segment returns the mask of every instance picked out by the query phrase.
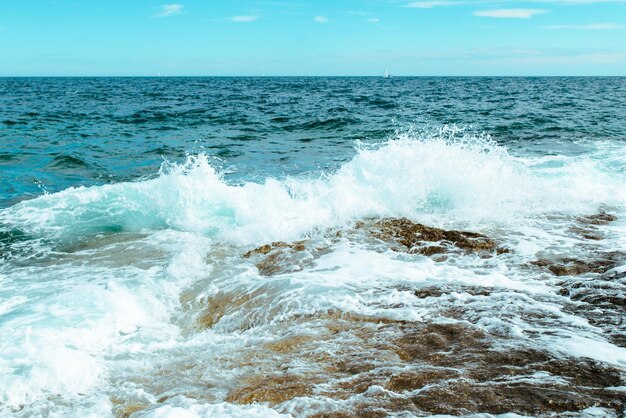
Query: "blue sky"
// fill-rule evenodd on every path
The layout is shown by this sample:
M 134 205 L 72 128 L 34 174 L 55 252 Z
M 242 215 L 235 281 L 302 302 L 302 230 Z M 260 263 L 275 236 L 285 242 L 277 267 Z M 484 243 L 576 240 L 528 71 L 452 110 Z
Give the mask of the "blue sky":
M 626 0 L 555 0 L 539 1 L 473 0 L 345 0 L 326 1 L 248 0 L 180 0 L 168 1 L 142 0 L 0 0 L 0 76 L 25 75 L 190 75 L 382 75 L 386 62 L 394 75 L 626 75 Z

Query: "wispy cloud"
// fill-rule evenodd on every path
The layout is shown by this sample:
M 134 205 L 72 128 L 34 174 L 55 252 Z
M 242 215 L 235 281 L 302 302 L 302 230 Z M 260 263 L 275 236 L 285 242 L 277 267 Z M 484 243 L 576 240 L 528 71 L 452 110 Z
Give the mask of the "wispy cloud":
M 497 4 L 499 5 L 521 3 L 519 1 L 511 0 L 421 0 L 408 3 L 402 7 L 426 9 L 444 6 L 457 6 L 461 5 L 470 6 L 477 6 L 489 4 Z M 558 4 L 559 5 L 587 5 L 601 3 L 626 3 L 626 0 L 527 0 L 524 2 L 531 3 Z
M 560 25 L 544 26 L 543 29 L 558 30 L 609 30 L 618 29 L 624 27 L 623 25 L 618 25 L 614 23 L 593 23 L 595 24 L 577 25 Z
M 601 3 L 626 3 L 626 0 L 532 0 L 536 2 L 553 3 L 568 5 L 581 5 Z
M 182 9 L 185 7 L 181 4 L 168 4 L 161 6 L 161 11 L 154 16 L 156 18 L 160 18 L 167 17 L 178 14 L 182 13 Z
M 586 51 L 548 50 L 540 50 L 532 53 L 516 56 L 512 55 L 483 60 L 482 62 L 486 64 L 522 65 L 578 65 L 601 64 L 611 64 L 625 61 L 626 55 L 623 51 Z
M 380 22 L 380 19 L 376 17 L 372 18 L 370 18 L 365 21 L 372 23 L 376 23 Z
M 527 19 L 532 17 L 538 14 L 546 13 L 548 10 L 540 9 L 496 9 L 475 11 L 474 14 L 475 16 L 495 18 L 510 18 Z
M 256 20 L 260 17 L 256 16 L 244 15 L 246 16 L 234 16 L 226 19 L 235 22 L 251 22 Z
M 433 0 L 431 1 L 423 1 L 413 2 L 405 5 L 405 7 L 412 8 L 420 8 L 424 9 L 437 7 L 444 6 L 450 6 L 466 4 L 466 1 L 459 1 L 437 0 Z
M 313 20 L 317 23 L 325 23 L 329 22 L 329 19 L 323 16 L 315 16 Z

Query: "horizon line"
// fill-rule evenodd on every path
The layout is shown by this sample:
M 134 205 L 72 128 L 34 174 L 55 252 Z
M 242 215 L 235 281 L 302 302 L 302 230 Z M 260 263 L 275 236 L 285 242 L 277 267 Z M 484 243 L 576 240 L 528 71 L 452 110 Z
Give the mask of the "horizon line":
M 358 78 L 385 78 L 381 75 L 0 75 L 0 79 L 3 78 Z M 473 77 L 477 78 L 504 77 L 514 78 L 531 77 L 543 77 L 547 78 L 552 77 L 626 77 L 626 74 L 622 75 L 608 74 L 589 74 L 585 75 L 565 74 L 560 74 L 540 75 L 536 74 L 516 75 L 501 75 L 497 74 L 473 75 L 445 75 L 423 74 L 421 75 L 392 75 L 392 78 L 415 78 L 444 77 L 451 78 L 460 77 L 469 78 Z

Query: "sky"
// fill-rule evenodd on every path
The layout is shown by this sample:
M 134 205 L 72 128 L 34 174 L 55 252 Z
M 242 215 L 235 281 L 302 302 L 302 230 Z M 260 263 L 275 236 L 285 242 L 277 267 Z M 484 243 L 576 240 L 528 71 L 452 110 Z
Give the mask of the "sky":
M 543 0 L 523 1 L 489 0 L 322 0 L 314 1 L 252 0 L 0 0 L 0 76 L 217 76 L 302 75 L 321 76 L 382 75 L 387 64 L 390 73 L 397 76 L 516 75 L 626 75 L 626 0 Z

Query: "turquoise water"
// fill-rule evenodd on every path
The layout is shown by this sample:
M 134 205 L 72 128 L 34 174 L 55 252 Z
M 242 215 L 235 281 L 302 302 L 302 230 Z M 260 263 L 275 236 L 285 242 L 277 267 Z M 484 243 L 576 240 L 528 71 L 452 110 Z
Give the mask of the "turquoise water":
M 624 405 L 626 265 L 626 78 L 171 78 L 0 78 L 0 416 L 312 416 L 316 414 L 419 416 L 442 414 L 502 413 L 619 416 Z M 404 218 L 433 227 L 482 233 L 504 251 L 465 252 L 446 241 L 444 255 L 405 251 L 376 231 L 381 218 Z M 438 357 L 407 356 L 403 341 L 423 333 L 410 347 L 432 340 L 433 329 L 455 326 L 466 331 L 443 335 L 425 351 Z M 489 363 L 490 355 L 513 352 L 542 360 Z M 518 393 L 537 391 L 561 400 L 555 404 L 523 401 Z M 432 379 L 399 386 L 398 377 L 426 371 Z M 464 336 L 479 332 L 481 344 Z M 258 392 L 264 386 L 284 397 Z M 433 370 L 450 377 L 433 379 Z M 491 391 L 491 402 L 478 389 Z M 449 400 L 444 393 L 462 393 Z M 489 376 L 476 377 L 478 368 Z

